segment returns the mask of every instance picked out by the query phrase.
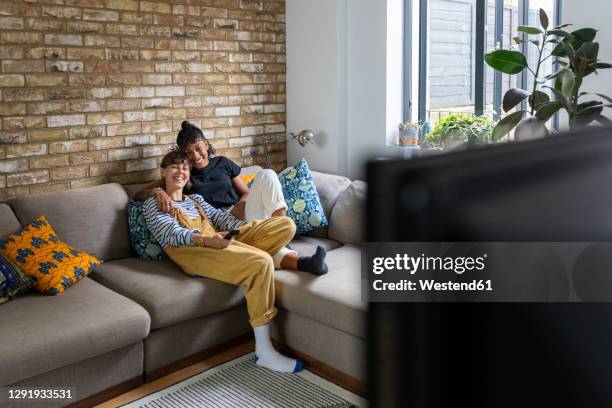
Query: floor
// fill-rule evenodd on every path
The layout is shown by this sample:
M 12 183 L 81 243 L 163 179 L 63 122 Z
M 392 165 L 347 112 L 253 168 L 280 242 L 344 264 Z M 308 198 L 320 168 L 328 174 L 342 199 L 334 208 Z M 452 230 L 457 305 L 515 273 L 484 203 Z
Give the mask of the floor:
M 211 368 L 232 360 L 246 354 L 254 351 L 255 341 L 250 341 L 185 368 L 134 389 L 96 406 L 96 408 L 109 408 L 121 406 L 163 389 L 193 376 Z

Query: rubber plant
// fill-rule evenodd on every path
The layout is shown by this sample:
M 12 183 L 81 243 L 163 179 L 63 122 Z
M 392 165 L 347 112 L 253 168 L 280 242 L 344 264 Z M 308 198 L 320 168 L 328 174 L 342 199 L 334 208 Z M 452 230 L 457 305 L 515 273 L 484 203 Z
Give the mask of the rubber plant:
M 580 99 L 590 94 L 580 91 L 584 78 L 600 69 L 612 68 L 611 64 L 603 63 L 598 60 L 599 44 L 594 41 L 597 31 L 592 28 L 585 28 L 570 32 L 565 30 L 570 24 L 559 25 L 549 30 L 549 19 L 544 9 L 539 9 L 541 28 L 529 26 L 519 26 L 517 30 L 531 37 L 527 42 L 538 49 L 538 58 L 535 70 L 530 67 L 524 54 L 519 51 L 499 49 L 485 54 L 485 62 L 494 69 L 510 75 L 516 75 L 526 70 L 534 76 L 533 88 L 529 90 L 514 88 L 507 91 L 503 98 L 503 111 L 508 113 L 527 98 L 528 109 L 518 110 L 505 116 L 496 126 L 491 137 L 497 141 L 521 124 L 529 125 L 531 131 L 543 130 L 546 134 L 545 122 L 561 109 L 567 110 L 570 128 L 587 125 L 595 121 L 607 125 L 612 124 L 602 113 L 604 108 L 612 107 L 612 98 L 601 94 L 595 94 L 604 100 L 584 101 Z M 540 71 L 543 62 L 550 58 L 557 58 L 558 71 L 541 79 Z M 553 43 L 554 49 L 546 56 L 546 46 Z M 519 45 L 526 41 L 516 36 L 513 40 Z M 550 89 L 554 97 L 552 101 L 544 89 Z M 546 85 L 551 79 L 555 79 L 553 87 Z

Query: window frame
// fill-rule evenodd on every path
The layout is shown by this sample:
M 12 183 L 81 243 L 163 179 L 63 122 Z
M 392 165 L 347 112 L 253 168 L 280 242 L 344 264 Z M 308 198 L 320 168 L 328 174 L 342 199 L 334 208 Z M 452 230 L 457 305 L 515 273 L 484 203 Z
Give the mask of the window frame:
M 413 90 L 412 81 L 413 69 L 416 65 L 418 72 L 417 113 L 419 121 L 423 122 L 427 121 L 427 65 L 428 49 L 427 45 L 428 21 L 428 0 L 403 0 L 404 4 L 403 27 L 404 36 L 403 57 L 404 66 L 403 75 L 403 121 L 411 121 L 413 116 Z M 475 69 L 474 88 L 474 111 L 477 116 L 484 114 L 486 89 L 484 56 L 486 51 L 486 30 L 487 0 L 476 0 L 476 18 L 474 64 Z M 502 97 L 502 73 L 495 70 L 494 75 L 493 109 L 495 121 L 501 119 Z M 495 0 L 495 42 L 504 49 L 503 38 L 503 12 L 504 0 Z M 418 3 L 418 60 L 415 66 L 412 56 L 412 51 L 415 44 L 411 28 L 414 21 L 414 8 Z M 518 0 L 519 8 L 519 25 L 528 25 L 529 7 L 530 0 Z M 562 0 L 554 0 L 553 26 L 561 25 L 562 5 Z M 517 81 L 524 90 L 527 84 L 527 77 L 523 71 Z M 553 127 L 559 129 L 559 117 L 558 113 L 553 116 Z M 521 51 L 527 56 L 527 42 L 521 44 Z M 521 108 L 525 107 L 526 102 L 522 101 Z M 524 40 L 526 34 L 520 33 Z M 559 65 L 554 63 L 555 70 Z

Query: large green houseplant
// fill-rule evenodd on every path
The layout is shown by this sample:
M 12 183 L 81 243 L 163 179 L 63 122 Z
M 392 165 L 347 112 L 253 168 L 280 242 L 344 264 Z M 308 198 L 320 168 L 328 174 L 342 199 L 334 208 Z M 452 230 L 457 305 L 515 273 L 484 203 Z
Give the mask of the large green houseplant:
M 606 102 L 599 100 L 585 101 L 581 99 L 589 94 L 580 91 L 584 78 L 600 69 L 612 68 L 611 64 L 603 63 L 598 60 L 599 44 L 594 41 L 597 31 L 592 28 L 585 28 L 570 32 L 564 30 L 569 24 L 560 25 L 549 30 L 549 18 L 542 8 L 539 12 L 541 27 L 519 26 L 518 31 L 524 33 L 531 38 L 527 43 L 538 48 L 538 60 L 534 70 L 530 67 L 524 54 L 518 51 L 501 49 L 485 54 L 485 62 L 494 69 L 510 75 L 516 75 L 526 70 L 534 76 L 533 87 L 530 91 L 516 88 L 510 89 L 503 97 L 503 109 L 507 114 L 523 101 L 528 99 L 528 108 L 510 113 L 497 124 L 493 132 L 493 139 L 498 140 L 516 128 L 519 124 L 528 126 L 531 132 L 545 131 L 544 123 L 562 108 L 568 113 L 570 128 L 587 125 L 595 121 L 608 125 L 612 123 L 602 113 L 604 108 L 612 107 L 612 99 L 605 95 L 596 94 Z M 544 61 L 556 57 L 559 70 L 544 78 L 540 78 L 540 70 Z M 546 56 L 548 44 L 554 44 L 554 49 Z M 544 89 L 550 89 L 554 97 L 552 101 Z M 519 37 L 515 37 L 515 43 L 520 44 L 526 42 Z M 553 88 L 546 85 L 551 79 L 555 79 Z

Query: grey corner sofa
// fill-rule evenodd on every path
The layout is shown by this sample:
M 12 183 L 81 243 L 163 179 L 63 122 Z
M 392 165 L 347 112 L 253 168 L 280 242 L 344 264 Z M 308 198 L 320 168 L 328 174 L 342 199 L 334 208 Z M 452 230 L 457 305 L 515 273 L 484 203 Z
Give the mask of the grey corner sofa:
M 211 279 L 191 278 L 169 261 L 139 261 L 130 246 L 127 218 L 128 191 L 137 189 L 114 184 L 17 198 L 0 206 L 0 239 L 19 230 L 43 213 L 63 241 L 104 261 L 92 274 L 58 296 L 46 296 L 30 291 L 0 306 L 0 386 L 73 387 L 77 406 L 90 406 L 192 363 L 229 345 L 247 340 L 251 334 L 241 289 Z M 311 363 L 324 368 L 321 373 L 332 374 L 357 391 L 365 390 L 366 372 L 366 305 L 360 297 L 360 229 L 365 190 L 365 183 L 338 176 L 312 172 L 330 226 L 293 240 L 292 247 L 304 254 L 312 253 L 318 244 L 328 248 L 329 273 L 321 278 L 302 272 L 276 270 L 276 295 L 280 313 L 273 323 L 273 335 L 277 341 Z M 54 401 L 50 406 L 64 406 L 66 402 Z M 256 168 L 247 168 L 242 173 L 253 172 Z

